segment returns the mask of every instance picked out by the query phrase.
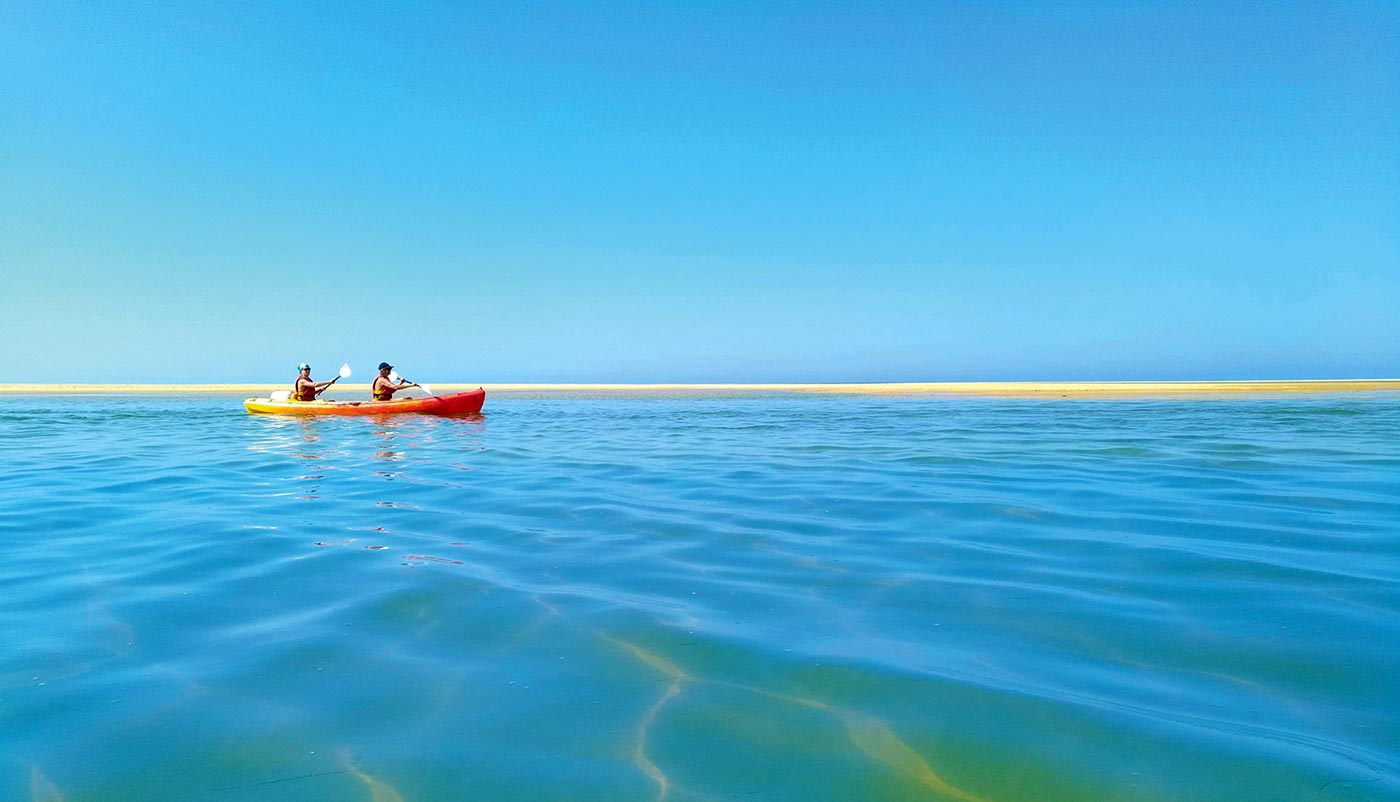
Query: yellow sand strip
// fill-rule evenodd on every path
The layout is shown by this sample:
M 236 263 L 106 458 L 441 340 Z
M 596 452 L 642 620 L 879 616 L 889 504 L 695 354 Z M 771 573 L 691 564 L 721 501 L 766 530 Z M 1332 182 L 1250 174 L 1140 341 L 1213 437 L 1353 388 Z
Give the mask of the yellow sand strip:
M 484 388 L 490 393 L 505 392 L 555 393 L 591 392 L 624 394 L 753 391 L 840 394 L 910 395 L 923 394 L 1005 397 L 1069 398 L 1127 398 L 1131 397 L 1365 393 L 1400 392 L 1400 379 L 1266 380 L 1208 382 L 938 382 L 872 383 L 668 384 L 431 384 L 437 393 Z M 0 394 L 134 394 L 211 393 L 265 396 L 276 390 L 286 390 L 290 383 L 267 384 L 0 384 Z M 342 384 L 335 388 L 334 397 L 344 400 L 368 394 L 368 385 Z

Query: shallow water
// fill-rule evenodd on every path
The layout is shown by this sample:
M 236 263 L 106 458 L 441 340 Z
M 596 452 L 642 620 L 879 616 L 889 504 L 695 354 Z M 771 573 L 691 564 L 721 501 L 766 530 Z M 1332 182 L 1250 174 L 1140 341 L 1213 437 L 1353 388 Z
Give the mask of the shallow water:
M 305 419 L 246 415 L 234 397 L 49 396 L 0 398 L 6 465 L 0 482 L 0 800 L 422 801 L 431 800 L 1400 800 L 1400 399 L 1356 396 L 1200 400 L 1048 401 L 739 394 L 630 396 L 496 395 L 479 418 Z

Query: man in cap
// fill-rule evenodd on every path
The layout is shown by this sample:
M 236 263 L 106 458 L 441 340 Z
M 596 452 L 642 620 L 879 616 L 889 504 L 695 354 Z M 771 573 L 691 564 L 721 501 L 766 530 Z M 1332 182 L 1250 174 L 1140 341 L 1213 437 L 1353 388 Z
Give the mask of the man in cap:
M 395 367 L 387 362 L 381 362 L 378 367 L 379 373 L 372 384 L 371 390 L 374 401 L 390 401 L 395 392 L 409 387 L 420 386 L 416 383 L 400 380 L 396 385 L 390 377 L 390 373 Z

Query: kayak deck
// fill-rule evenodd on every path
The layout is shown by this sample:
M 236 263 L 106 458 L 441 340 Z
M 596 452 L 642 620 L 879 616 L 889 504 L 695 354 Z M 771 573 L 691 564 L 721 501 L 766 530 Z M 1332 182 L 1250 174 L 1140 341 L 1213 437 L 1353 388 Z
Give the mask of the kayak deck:
M 274 400 L 267 398 L 249 398 L 244 401 L 248 413 L 277 414 L 372 415 L 411 413 L 438 415 L 469 415 L 479 413 L 484 403 L 485 393 L 484 389 L 479 388 L 472 391 L 421 398 L 408 398 L 386 401 L 349 401 L 343 402 L 320 400 L 312 401 Z

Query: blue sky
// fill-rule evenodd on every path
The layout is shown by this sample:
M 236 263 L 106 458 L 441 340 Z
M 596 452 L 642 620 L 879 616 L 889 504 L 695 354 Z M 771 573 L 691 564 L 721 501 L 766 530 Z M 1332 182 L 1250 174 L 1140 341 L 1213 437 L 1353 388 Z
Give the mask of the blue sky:
M 148 4 L 19 3 L 0 4 L 0 328 L 7 355 L 0 381 L 282 381 L 305 359 L 323 376 L 348 359 L 363 379 L 385 358 L 419 381 L 817 381 L 1333 378 L 1400 375 L 1400 7 L 1393 3 L 974 3 Z

